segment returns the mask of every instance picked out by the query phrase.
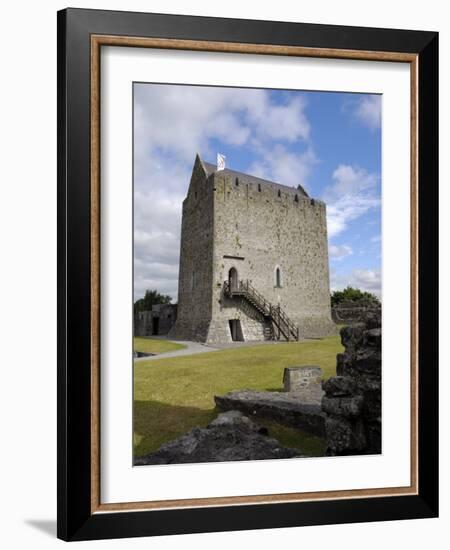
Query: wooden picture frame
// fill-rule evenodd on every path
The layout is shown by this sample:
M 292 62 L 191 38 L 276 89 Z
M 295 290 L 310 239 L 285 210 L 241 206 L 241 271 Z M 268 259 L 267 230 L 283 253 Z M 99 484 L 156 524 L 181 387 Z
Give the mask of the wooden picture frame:
M 78 540 L 280 527 L 432 517 L 438 515 L 438 393 L 437 388 L 438 258 L 438 34 L 433 32 L 365 28 L 76 9 L 67 9 L 58 13 L 58 535 L 65 540 Z M 319 58 L 357 59 L 409 63 L 411 68 L 411 338 L 411 486 L 407 487 L 312 493 L 298 493 L 174 501 L 108 504 L 100 503 L 99 391 L 100 324 L 100 49 L 108 45 L 134 47 L 262 54 Z

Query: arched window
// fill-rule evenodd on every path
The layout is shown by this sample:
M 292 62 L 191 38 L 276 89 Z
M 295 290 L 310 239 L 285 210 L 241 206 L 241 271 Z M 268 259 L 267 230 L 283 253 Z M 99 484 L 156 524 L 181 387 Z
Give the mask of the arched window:
M 261 192 L 261 185 L 262 184 L 258 183 L 258 192 Z
M 281 198 L 281 192 L 282 191 L 278 190 L 278 197 Z
M 276 267 L 275 272 L 275 286 L 279 288 L 283 285 L 282 284 L 281 271 L 279 267 Z
M 296 203 L 297 202 L 298 204 L 299 200 L 298 195 L 296 194 L 294 199 Z
M 233 267 L 229 270 L 228 278 L 229 286 L 231 292 L 239 290 L 238 289 L 238 274 L 237 270 Z
M 239 186 L 239 179 L 237 176 L 235 179 L 235 186 Z

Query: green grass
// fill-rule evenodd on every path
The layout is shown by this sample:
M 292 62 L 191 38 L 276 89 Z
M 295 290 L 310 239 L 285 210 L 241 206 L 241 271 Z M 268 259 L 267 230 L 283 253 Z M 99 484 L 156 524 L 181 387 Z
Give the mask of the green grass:
M 182 349 L 186 347 L 185 345 L 165 340 L 149 337 L 134 337 L 134 350 L 137 351 L 147 353 L 155 353 L 157 354 Z
M 238 389 L 281 391 L 284 367 L 299 365 L 319 365 L 323 370 L 325 379 L 335 374 L 336 356 L 342 349 L 339 338 L 335 336 L 320 340 L 236 348 L 185 356 L 136 362 L 134 368 L 134 454 L 138 456 L 153 452 L 166 442 L 176 438 L 196 426 L 204 427 L 217 416 L 218 412 L 215 408 L 214 395 Z M 298 448 L 310 456 L 323 454 L 324 440 L 262 419 L 262 424 L 268 427 L 270 435 L 278 439 L 283 445 Z
M 284 426 L 274 421 L 263 418 L 258 419 L 252 418 L 259 424 L 267 428 L 270 436 L 278 440 L 284 447 L 295 448 L 299 450 L 306 456 L 323 456 L 326 449 L 326 444 L 325 440 L 309 433 L 294 429 L 290 427 Z

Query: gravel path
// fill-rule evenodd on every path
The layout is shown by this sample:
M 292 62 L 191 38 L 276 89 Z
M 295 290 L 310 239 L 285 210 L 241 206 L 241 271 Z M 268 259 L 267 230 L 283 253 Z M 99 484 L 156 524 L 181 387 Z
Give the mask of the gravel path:
M 150 361 L 165 358 L 192 355 L 205 352 L 215 351 L 220 348 L 218 348 L 198 342 L 186 341 L 170 340 L 176 343 L 181 344 L 186 346 L 185 348 L 163 353 L 153 355 L 148 357 L 144 357 L 136 358 L 135 361 Z
M 190 341 L 186 341 L 170 340 L 173 342 L 185 345 L 185 348 L 168 352 L 161 353 L 146 357 L 135 358 L 134 361 L 150 361 L 165 358 L 193 355 L 195 354 L 207 352 L 216 351 L 223 349 L 228 349 L 240 347 L 249 347 L 261 345 L 272 345 L 280 343 L 275 341 L 264 341 L 242 342 L 223 343 L 214 345 L 215 346 L 203 343 Z

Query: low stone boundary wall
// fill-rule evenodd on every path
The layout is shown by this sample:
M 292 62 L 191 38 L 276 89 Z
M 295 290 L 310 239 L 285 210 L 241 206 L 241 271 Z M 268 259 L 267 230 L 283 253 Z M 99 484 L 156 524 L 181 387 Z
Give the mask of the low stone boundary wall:
M 307 431 L 315 435 L 325 437 L 325 415 L 322 411 L 320 402 L 322 391 L 319 398 L 300 400 L 299 396 L 295 393 L 273 392 L 246 390 L 240 391 L 233 391 L 221 396 L 214 396 L 216 404 L 221 411 L 237 410 L 251 417 L 256 416 L 273 420 L 287 426 Z
M 342 304 L 344 305 L 333 306 L 331 311 L 333 321 L 340 324 L 347 323 L 351 324 L 354 323 L 365 322 L 368 317 L 381 314 L 381 308 L 370 306 L 361 306 L 349 304 Z

